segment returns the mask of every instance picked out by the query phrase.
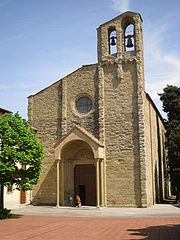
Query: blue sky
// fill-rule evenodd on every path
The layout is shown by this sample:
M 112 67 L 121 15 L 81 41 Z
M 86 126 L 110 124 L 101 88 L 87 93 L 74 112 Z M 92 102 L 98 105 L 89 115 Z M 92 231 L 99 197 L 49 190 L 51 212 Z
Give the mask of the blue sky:
M 101 24 L 105 22 L 127 10 L 139 12 L 143 19 L 144 43 L 145 65 L 145 82 L 146 90 L 151 96 L 159 110 L 161 111 L 161 103 L 157 94 L 160 93 L 167 84 L 180 85 L 180 1 L 178 0 L 119 0 L 93 0 L 89 1 L 83 0 L 33 0 L 29 1 L 21 0 L 0 0 L 0 107 L 16 112 L 18 111 L 22 117 L 27 118 L 27 97 L 46 87 L 74 70 L 84 64 L 97 63 L 97 47 L 96 28 Z

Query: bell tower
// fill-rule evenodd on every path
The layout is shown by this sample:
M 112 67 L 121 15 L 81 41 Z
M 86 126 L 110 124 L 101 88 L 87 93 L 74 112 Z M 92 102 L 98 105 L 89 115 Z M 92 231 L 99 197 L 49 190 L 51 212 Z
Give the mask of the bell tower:
M 119 201 L 123 202 L 123 193 L 118 189 L 126 189 L 129 196 L 132 196 L 132 204 L 142 207 L 147 205 L 146 184 L 145 154 L 144 117 L 144 101 L 145 97 L 144 86 L 144 68 L 143 45 L 142 20 L 141 14 L 128 11 L 101 25 L 97 28 L 98 42 L 98 74 L 99 104 L 99 139 L 106 144 L 106 157 L 107 169 L 110 169 L 108 173 L 109 177 L 114 177 L 112 163 L 109 159 L 114 159 L 119 169 L 117 180 L 120 176 L 126 180 L 121 163 L 129 169 L 131 169 L 129 173 L 133 177 L 129 179 L 128 186 L 122 181 L 117 189 L 107 180 L 107 188 L 116 191 L 117 198 L 122 199 Z M 107 198 L 111 198 L 114 193 L 109 190 L 107 193 Z M 141 183 L 137 186 L 133 183 L 135 182 Z M 132 183 L 129 182 L 135 177 Z
M 99 26 L 97 30 L 98 38 L 98 62 L 101 63 L 101 62 L 117 58 L 121 58 L 127 56 L 127 53 L 131 52 L 130 56 L 136 56 L 141 52 L 142 58 L 143 56 L 143 47 L 142 24 L 142 19 L 139 13 L 129 12 L 125 12 L 125 13 Z

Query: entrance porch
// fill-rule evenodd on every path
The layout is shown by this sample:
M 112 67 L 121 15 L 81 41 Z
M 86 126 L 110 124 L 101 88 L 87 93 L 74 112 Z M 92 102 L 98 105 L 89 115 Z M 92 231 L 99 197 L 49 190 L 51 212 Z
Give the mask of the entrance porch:
M 64 206 L 71 206 L 73 197 L 77 194 L 80 196 L 82 205 L 89 206 L 106 206 L 106 187 L 105 171 L 106 173 L 105 165 L 104 148 L 103 144 L 98 141 L 95 137 L 84 129 L 76 126 L 56 145 L 55 151 L 55 155 L 57 164 L 57 206 L 61 205 Z

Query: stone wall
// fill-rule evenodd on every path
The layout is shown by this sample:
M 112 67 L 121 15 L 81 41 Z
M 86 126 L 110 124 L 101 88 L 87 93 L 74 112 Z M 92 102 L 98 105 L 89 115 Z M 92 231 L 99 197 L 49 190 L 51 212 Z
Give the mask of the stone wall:
M 105 97 L 105 135 L 107 170 L 106 168 L 107 174 L 106 178 L 107 180 L 107 205 L 128 206 L 140 206 L 140 198 L 141 194 L 140 183 L 139 149 L 138 136 L 137 101 L 137 83 L 135 71 L 136 71 L 136 62 L 130 62 L 127 64 L 123 64 L 123 78 L 119 82 L 115 74 L 117 66 L 116 64 L 111 65 L 111 64 L 104 68 L 105 76 L 105 89 L 104 93 Z
M 163 120 L 157 109 L 148 94 L 146 94 L 145 105 L 145 126 L 146 154 L 147 174 L 146 172 L 147 178 L 147 198 L 148 204 L 146 205 L 150 206 L 155 203 L 161 202 L 164 198 L 165 197 L 164 192 L 164 187 L 165 189 L 164 182 L 164 177 L 165 153 L 164 144 L 165 134 L 165 130 Z
M 128 12 L 101 25 L 98 29 L 98 61 L 104 73 L 104 115 L 104 125 L 105 137 L 107 173 L 106 177 L 107 189 L 107 205 L 120 206 L 139 206 L 146 205 L 146 188 L 144 188 L 146 177 L 144 163 L 145 163 L 144 142 L 144 115 L 143 111 L 144 107 L 143 97 L 144 91 L 144 74 L 143 51 L 143 45 L 141 23 L 141 19 L 140 15 Z M 125 26 L 130 23 L 134 24 L 135 28 L 135 50 L 127 52 L 125 50 L 124 41 L 125 43 L 124 34 Z M 111 55 L 109 51 L 110 46 L 108 33 L 110 29 L 116 29 L 116 40 L 117 52 Z
M 98 97 L 97 86 L 97 65 L 95 64 L 93 65 L 86 65 L 81 68 L 77 71 L 67 77 L 66 77 L 62 80 L 65 81 L 65 88 L 63 89 L 63 93 L 66 97 L 66 102 L 65 106 L 66 112 L 66 131 L 68 131 L 75 125 L 77 125 L 84 128 L 88 131 L 92 133 L 96 138 L 99 138 L 98 133 L 98 112 L 97 101 Z M 92 99 L 93 105 L 93 110 L 86 114 L 80 114 L 76 109 L 75 103 L 81 96 L 88 96 Z
M 164 186 L 163 178 L 164 174 L 163 163 L 164 147 L 164 128 L 162 120 L 153 103 L 144 91 L 144 71 L 143 48 L 143 41 L 141 23 L 142 20 L 139 14 L 128 12 L 102 25 L 98 29 L 98 64 L 85 65 L 49 87 L 32 96 L 29 97 L 29 119 L 31 126 L 37 129 L 37 134 L 45 146 L 46 154 L 39 183 L 35 188 L 33 192 L 33 204 L 56 204 L 56 167 L 54 151 L 55 144 L 75 125 L 77 125 L 84 128 L 105 145 L 105 152 L 103 160 L 106 166 L 104 180 L 105 189 L 103 189 L 108 206 L 121 206 L 144 207 L 149 206 L 162 199 L 163 195 L 160 195 Z M 124 27 L 126 23 L 131 21 L 135 26 L 135 51 L 125 52 L 124 47 Z M 76 100 L 80 97 L 86 95 L 93 100 L 93 108 L 88 114 L 79 114 L 75 106 Z M 109 27 L 116 27 L 117 33 L 117 53 L 109 55 L 109 46 L 108 31 Z
M 61 106 L 59 98 L 61 91 L 61 84 L 62 83 L 58 82 L 34 95 L 29 97 L 28 113 L 29 117 L 29 121 L 31 126 L 36 129 L 37 135 L 42 142 L 45 148 L 45 157 L 39 183 L 37 184 L 32 193 L 33 204 L 54 204 L 56 201 L 56 167 L 54 155 L 54 146 L 58 139 L 58 135 L 57 134 L 59 130 L 59 114 Z
M 43 143 L 45 147 L 45 157 L 39 183 L 33 190 L 33 204 L 56 204 L 56 165 L 54 151 L 55 144 L 75 125 L 83 127 L 97 137 L 99 132 L 98 125 L 98 112 L 97 103 L 98 95 L 96 86 L 97 70 L 97 65 L 87 65 L 79 69 L 47 88 L 34 95 L 29 97 L 28 113 L 30 125 L 37 131 L 37 135 Z M 93 108 L 94 110 L 87 114 L 83 115 L 78 114 L 75 107 L 75 103 L 78 97 L 85 95 L 83 94 L 89 95 L 92 99 L 94 105 Z

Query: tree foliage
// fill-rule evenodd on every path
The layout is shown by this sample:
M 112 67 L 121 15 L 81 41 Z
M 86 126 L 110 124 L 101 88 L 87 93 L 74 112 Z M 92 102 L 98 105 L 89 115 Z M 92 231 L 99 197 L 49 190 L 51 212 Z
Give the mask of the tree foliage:
M 0 180 L 0 184 L 4 186 L 15 184 L 16 188 L 20 190 L 24 191 L 32 189 L 33 185 L 37 184 L 39 177 L 43 158 L 44 154 L 43 147 L 33 131 L 30 128 L 26 120 L 21 118 L 18 113 L 14 114 L 8 113 L 3 115 L 0 119 Z
M 164 93 L 160 94 L 159 93 L 161 102 L 162 100 L 163 106 L 163 110 L 167 113 L 166 130 L 166 145 L 168 154 L 168 158 L 170 173 L 171 179 L 173 186 L 180 190 L 180 87 L 169 85 L 167 85 L 167 87 L 163 89 Z

